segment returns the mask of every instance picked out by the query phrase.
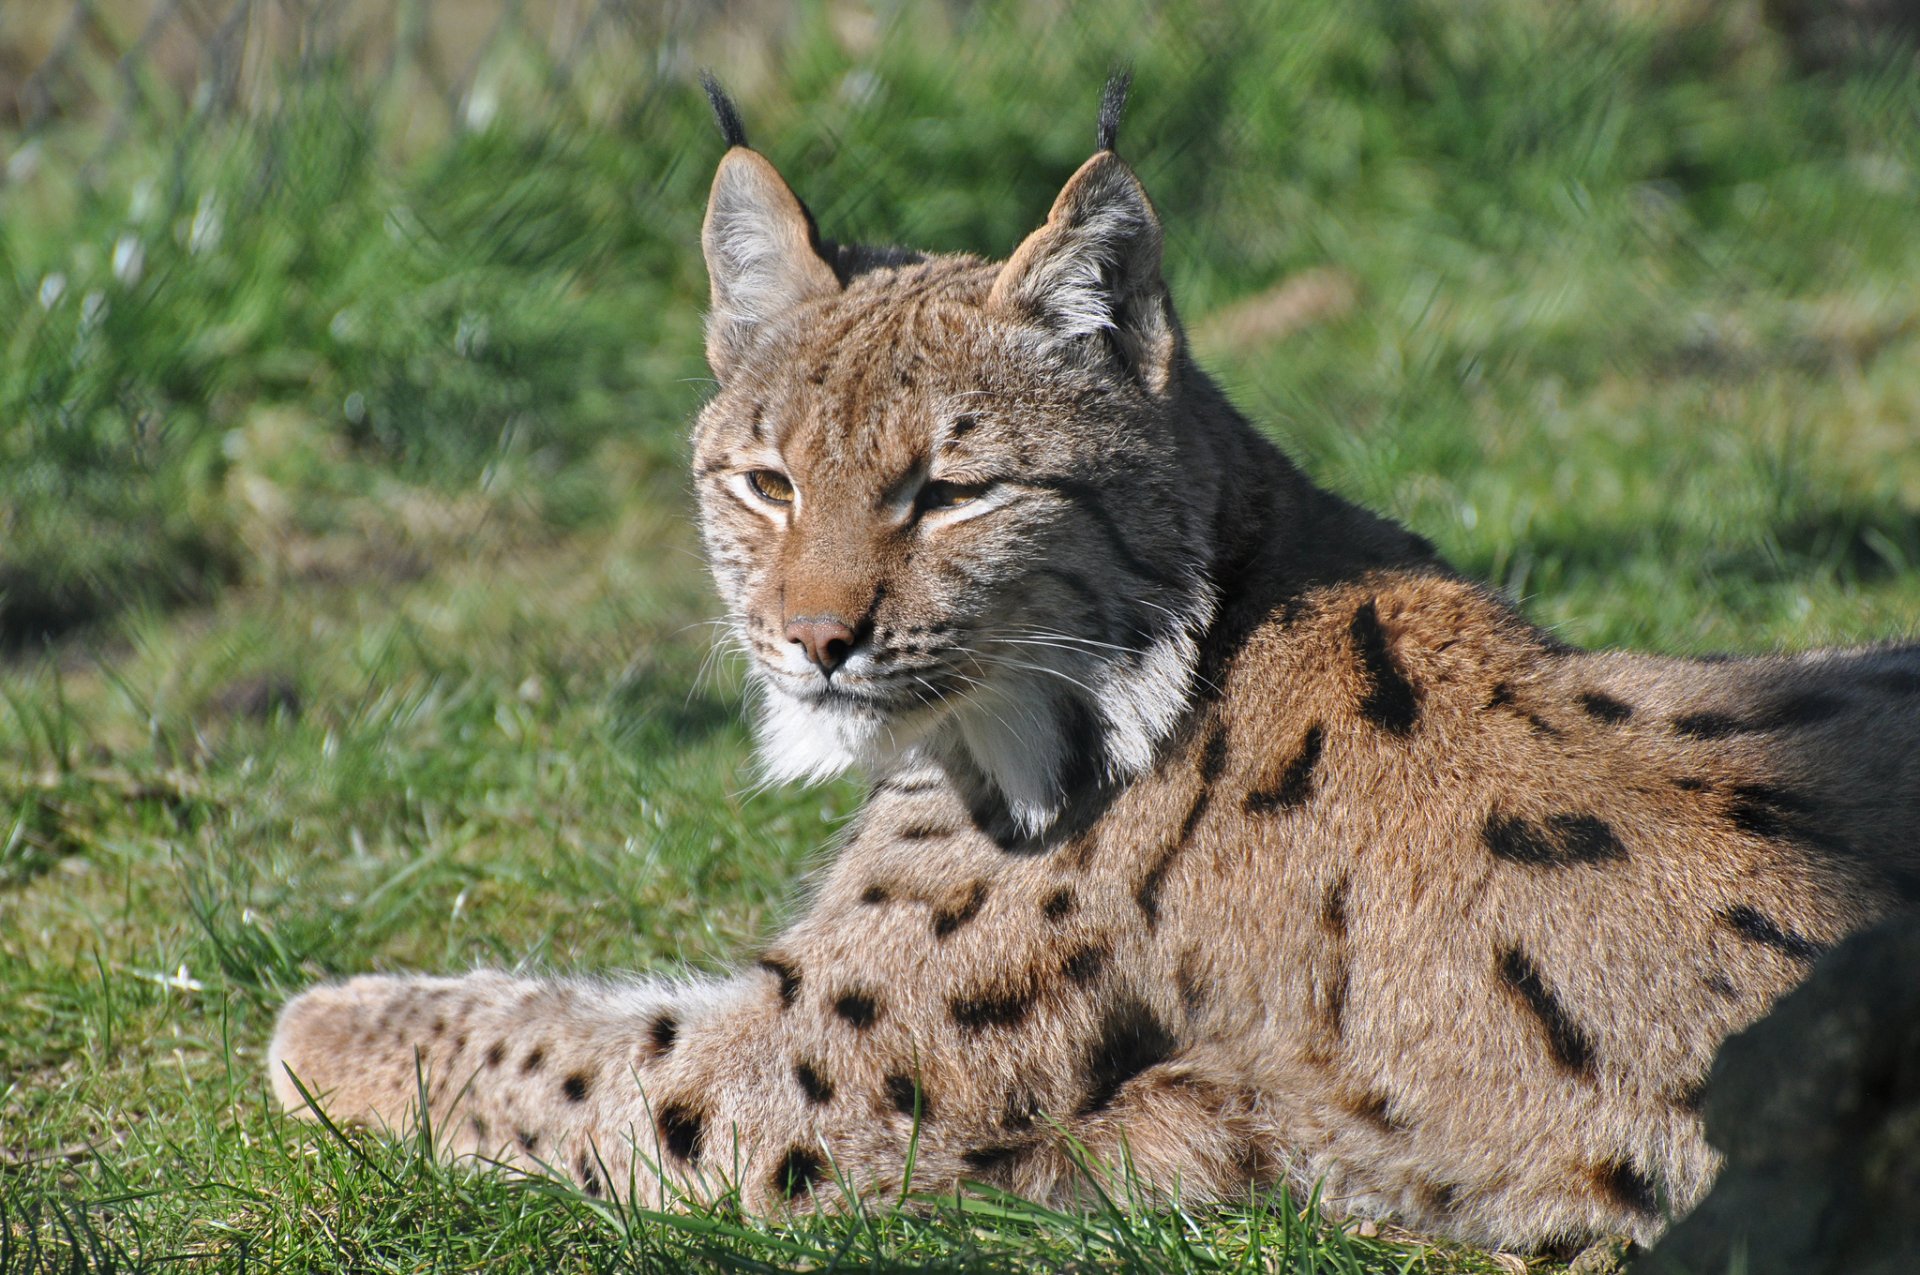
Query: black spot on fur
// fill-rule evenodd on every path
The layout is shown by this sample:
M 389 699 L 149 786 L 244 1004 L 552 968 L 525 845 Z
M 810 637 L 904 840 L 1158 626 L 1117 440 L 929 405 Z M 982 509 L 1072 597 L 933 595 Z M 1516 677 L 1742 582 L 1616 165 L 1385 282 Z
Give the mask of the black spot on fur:
M 1103 945 L 1085 945 L 1072 952 L 1062 963 L 1062 973 L 1075 984 L 1085 984 L 1097 977 L 1105 966 L 1109 955 L 1108 949 Z
M 529 1154 L 535 1153 L 538 1143 L 538 1134 L 522 1129 L 516 1129 L 515 1134 L 516 1140 L 522 1149 Z
M 1607 823 L 1589 814 L 1555 814 L 1540 823 L 1496 813 L 1490 813 L 1483 827 L 1482 840 L 1496 858 L 1535 867 L 1561 867 L 1617 861 L 1626 857 L 1626 851 Z
M 1350 877 L 1344 874 L 1327 888 L 1323 900 L 1321 915 L 1322 924 L 1333 936 L 1345 938 L 1348 923 L 1347 906 L 1351 885 Z
M 817 1105 L 827 1103 L 833 1097 L 834 1087 L 814 1065 L 806 1061 L 797 1061 L 794 1066 L 794 1074 L 796 1080 L 809 1102 Z
M 1036 992 L 1029 986 L 1024 985 L 1013 989 L 979 993 L 954 997 L 949 1004 L 950 1012 L 957 1025 L 969 1031 L 979 1031 L 991 1027 L 1016 1025 L 1025 1019 L 1033 1008 Z
M 1382 1132 L 1396 1133 L 1404 1131 L 1405 1126 L 1393 1116 L 1390 1098 L 1386 1095 L 1376 1091 L 1351 1096 L 1347 1101 L 1347 1109 L 1353 1115 Z
M 438 1037 L 444 1033 L 446 1025 L 443 1017 L 436 1017 L 433 1021 L 429 1029 L 432 1036 Z
M 1057 922 L 1071 914 L 1077 903 L 1070 888 L 1062 887 L 1050 894 L 1042 904 L 1042 914 L 1050 921 Z
M 1303 805 L 1311 795 L 1314 772 L 1322 752 L 1324 735 L 1321 724 L 1316 723 L 1308 728 L 1299 751 L 1287 764 L 1270 786 L 1248 793 L 1244 806 L 1246 813 L 1260 815 L 1271 814 Z
M 521 1068 L 522 1074 L 528 1074 L 538 1071 L 542 1066 L 545 1060 L 545 1052 L 544 1047 L 536 1047 L 524 1057 Z
M 1782 730 L 1817 724 L 1835 717 L 1845 710 L 1848 702 L 1842 697 L 1821 690 L 1796 694 L 1766 708 L 1760 720 L 1761 729 Z
M 1783 731 L 1819 724 L 1841 713 L 1848 704 L 1843 697 L 1824 692 L 1815 691 L 1795 694 L 1765 706 L 1754 716 L 1744 719 L 1722 712 L 1704 712 L 1682 715 L 1674 719 L 1673 726 L 1678 733 L 1698 738 L 1713 739 L 1735 734 Z
M 839 1017 L 857 1029 L 864 1030 L 875 1022 L 880 1012 L 876 1000 L 869 994 L 857 991 L 849 991 L 838 996 L 833 1003 L 833 1010 Z
M 947 437 L 949 443 L 957 440 L 975 428 L 978 424 L 978 418 L 971 414 L 962 414 L 952 418 L 949 424 Z
M 590 1198 L 598 1198 L 603 1194 L 600 1177 L 587 1153 L 582 1152 L 576 1162 L 576 1172 L 581 1182 L 583 1193 Z
M 1761 802 L 1749 801 L 1737 801 L 1728 806 L 1727 816 L 1741 832 L 1763 839 L 1786 839 L 1790 833 L 1790 825 L 1787 817 L 1780 809 Z
M 504 1042 L 496 1042 L 488 1048 L 485 1058 L 485 1065 L 489 1068 L 497 1068 L 505 1058 L 506 1048 Z
M 1393 659 L 1387 636 L 1379 621 L 1375 602 L 1371 600 L 1357 609 L 1350 626 L 1350 634 L 1367 688 L 1359 704 L 1361 715 L 1385 732 L 1403 736 L 1410 733 L 1418 716 L 1418 693 Z
M 1419 1192 L 1422 1204 L 1436 1213 L 1445 1214 L 1452 1212 L 1457 1205 L 1460 1188 L 1456 1184 L 1443 1182 L 1431 1182 L 1422 1186 Z
M 1600 691 L 1584 691 L 1576 697 L 1583 710 L 1591 717 L 1606 724 L 1618 724 L 1629 720 L 1633 714 L 1633 707 Z
M 1739 905 L 1718 911 L 1718 918 L 1745 939 L 1779 951 L 1799 961 L 1811 963 L 1827 950 L 1826 946 L 1782 927 L 1770 918 L 1751 906 Z
M 1097 839 L 1088 831 L 1072 838 L 1067 844 L 1062 859 L 1067 867 L 1077 870 L 1083 870 L 1088 867 L 1098 847 Z
M 1040 1102 L 1030 1090 L 1016 1089 L 1007 1095 L 1000 1119 L 1001 1126 L 1011 1131 L 1023 1132 L 1031 1129 L 1040 1114 Z
M 674 1157 L 683 1162 L 692 1163 L 700 1153 L 705 1117 L 684 1103 L 674 1103 L 662 1108 L 658 1118 L 662 1146 Z
M 1535 733 L 1547 738 L 1561 738 L 1564 732 L 1532 711 L 1525 714 L 1530 727 Z
M 819 1156 L 809 1149 L 796 1146 L 789 1151 L 774 1171 L 773 1186 L 786 1197 L 791 1198 L 815 1185 L 823 1175 L 825 1166 Z
M 951 837 L 957 830 L 952 828 L 938 825 L 915 824 L 904 827 L 896 834 L 897 839 L 903 841 L 918 841 Z
M 1158 857 L 1136 890 L 1135 900 L 1147 923 L 1150 930 L 1156 928 L 1159 919 L 1158 904 L 1159 893 L 1177 848 L 1168 848 Z
M 936 910 L 932 917 L 932 928 L 936 937 L 944 938 L 977 916 L 989 893 L 987 883 L 976 881 L 971 886 L 966 897 L 956 905 Z
M 1079 1109 L 1082 1116 L 1107 1108 L 1127 1081 L 1170 1057 L 1179 1043 L 1144 1002 L 1134 997 L 1123 997 L 1104 1011 L 1097 1038 L 1089 1051 L 1085 1066 L 1086 1092 Z
M 1314 1011 L 1327 1035 L 1336 1040 L 1344 1035 L 1344 1012 L 1350 990 L 1351 974 L 1343 943 L 1336 942 L 1325 978 L 1316 980 L 1313 986 Z
M 489 1136 L 489 1126 L 487 1121 L 479 1115 L 471 1115 L 469 1119 L 469 1126 L 476 1141 L 484 1144 Z
M 661 1015 L 654 1020 L 649 1029 L 649 1042 L 656 1056 L 665 1055 L 672 1050 L 677 1040 L 679 1024 L 675 1015 L 669 1013 Z
M 1702 712 L 1682 715 L 1672 720 L 1675 732 L 1697 738 L 1710 739 L 1720 738 L 1740 732 L 1745 728 L 1739 720 L 1726 714 Z
M 1762 839 L 1790 842 L 1836 855 L 1849 855 L 1853 851 L 1846 841 L 1819 828 L 1813 820 L 1818 808 L 1804 797 L 1773 785 L 1743 784 L 1731 788 L 1727 817 L 1742 832 Z
M 1514 946 L 1501 952 L 1499 971 L 1501 979 L 1521 1000 L 1540 1022 L 1546 1033 L 1550 1050 L 1557 1063 L 1571 1071 L 1587 1072 L 1593 1063 L 1592 1042 L 1544 983 L 1537 967 L 1521 950 Z
M 1182 847 L 1189 841 L 1209 806 L 1211 795 L 1210 791 L 1203 789 L 1195 798 L 1184 817 L 1176 835 L 1175 844 Z
M 1705 791 L 1710 787 L 1709 783 L 1702 779 L 1694 777 L 1679 777 L 1672 781 L 1674 786 L 1682 791 L 1695 792 Z
M 1591 1171 L 1591 1177 L 1597 1189 L 1617 1206 L 1643 1216 L 1655 1217 L 1661 1214 L 1661 1192 L 1656 1182 L 1628 1160 L 1623 1159 L 1595 1166 Z
M 920 1119 L 923 1123 L 931 1119 L 931 1104 L 924 1089 L 909 1074 L 895 1073 L 886 1077 L 884 1085 L 887 1096 L 894 1109 L 910 1117 L 915 1115 L 917 1093 Z
M 1716 972 L 1702 978 L 1703 985 L 1711 992 L 1727 1000 L 1737 1000 L 1740 996 L 1739 989 L 1722 973 Z
M 999 1144 L 970 1149 L 962 1153 L 962 1159 L 967 1168 L 977 1173 L 989 1173 L 1009 1167 L 1029 1151 L 1029 1147 L 1006 1144 Z
M 779 997 L 783 1008 L 790 1008 L 794 1003 L 800 988 L 800 974 L 793 966 L 775 958 L 767 957 L 757 961 L 757 966 L 772 973 L 779 979 Z
M 1198 1016 L 1206 1008 L 1207 990 L 1198 968 L 1199 953 L 1191 948 L 1183 953 L 1175 972 L 1176 987 L 1189 1020 Z
M 1486 707 L 1490 709 L 1511 706 L 1517 701 L 1510 685 L 1505 682 L 1495 684 L 1488 701 Z
M 570 1103 L 583 1103 L 590 1091 L 591 1080 L 588 1074 L 583 1072 L 575 1072 L 568 1075 L 563 1082 L 561 1087 L 563 1095 Z
M 1804 797 L 1778 786 L 1766 784 L 1739 784 L 1730 790 L 1732 796 L 1738 800 L 1764 806 L 1788 814 L 1810 814 L 1815 812 L 1815 805 Z
M 1203 782 L 1209 784 L 1217 780 L 1224 768 L 1227 758 L 1227 733 L 1223 724 L 1215 722 L 1208 731 L 1202 749 L 1200 760 L 1200 775 Z
M 1136 902 L 1151 929 L 1156 927 L 1159 919 L 1159 892 L 1174 860 L 1184 848 L 1209 805 L 1211 790 L 1203 787 L 1193 800 L 1174 838 L 1162 845 L 1136 890 Z
M 873 884 L 865 888 L 859 897 L 861 904 L 874 905 L 885 903 L 890 897 L 888 890 L 881 885 Z

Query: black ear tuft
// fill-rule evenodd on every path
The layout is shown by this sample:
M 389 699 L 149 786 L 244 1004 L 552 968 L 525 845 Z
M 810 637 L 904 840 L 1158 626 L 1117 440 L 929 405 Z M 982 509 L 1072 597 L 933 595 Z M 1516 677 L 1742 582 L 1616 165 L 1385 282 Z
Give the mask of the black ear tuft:
M 710 70 L 702 70 L 699 77 L 724 139 L 729 147 L 744 147 L 749 145 L 738 110 Z
M 1115 69 L 1107 81 L 1103 90 L 1098 119 L 1097 151 L 1112 151 L 1116 149 L 1118 128 L 1123 114 L 1131 82 L 1131 71 L 1123 66 Z

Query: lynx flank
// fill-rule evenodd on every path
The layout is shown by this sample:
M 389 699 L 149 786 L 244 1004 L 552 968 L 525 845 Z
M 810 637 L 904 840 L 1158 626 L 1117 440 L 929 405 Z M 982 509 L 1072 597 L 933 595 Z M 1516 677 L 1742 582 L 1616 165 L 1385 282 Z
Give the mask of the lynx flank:
M 862 768 L 873 793 L 803 916 L 730 979 L 614 983 L 507 976 L 366 977 L 309 991 L 286 1007 L 271 1052 L 272 1082 L 289 1108 L 305 1109 L 298 1081 L 333 1118 L 406 1129 L 423 1093 L 445 1152 L 570 1174 L 584 1191 L 667 1205 L 736 1188 L 757 1213 L 899 1197 L 911 1144 L 915 1191 L 977 1179 L 1055 1203 L 1084 1198 L 1072 1143 L 1189 1202 L 1322 1182 L 1329 1207 L 1481 1242 L 1530 1247 L 1616 1233 L 1647 1240 L 1701 1197 L 1717 1168 L 1696 1111 L 1715 1046 L 1801 980 L 1827 946 L 1920 895 L 1920 646 L 1709 662 L 1569 650 L 1399 527 L 1317 489 L 1237 414 L 1190 358 L 1160 270 L 1161 229 L 1140 181 L 1112 149 L 1123 86 L 1103 102 L 1098 151 L 1069 181 L 1045 222 L 1005 263 L 831 244 L 712 89 L 727 140 L 703 231 L 712 292 L 707 354 L 721 385 L 693 434 L 702 523 L 714 576 L 759 685 L 762 749 L 774 773 L 802 779 Z

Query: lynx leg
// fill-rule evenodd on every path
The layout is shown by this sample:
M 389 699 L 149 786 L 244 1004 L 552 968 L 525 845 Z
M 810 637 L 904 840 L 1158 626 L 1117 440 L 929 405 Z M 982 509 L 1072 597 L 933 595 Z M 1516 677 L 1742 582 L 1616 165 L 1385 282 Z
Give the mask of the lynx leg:
M 1125 1162 L 1135 1183 L 1191 1201 L 1237 1195 L 1266 1174 L 1244 1125 L 1249 1100 L 1199 1051 L 1182 1050 L 1140 1001 L 1123 995 L 1099 1012 L 1093 997 L 1065 996 L 1055 1009 L 1058 1052 L 1005 1038 L 1003 1028 L 961 1028 L 945 1021 L 951 994 L 925 996 L 940 1021 L 912 1020 L 910 1004 L 846 991 L 829 964 L 818 1007 L 796 966 L 773 959 L 727 982 L 610 984 L 531 980 L 485 972 L 462 978 L 361 978 L 304 993 L 285 1009 L 270 1055 L 277 1094 L 290 1109 L 311 1117 L 307 1094 L 331 1120 L 407 1132 L 419 1129 L 422 1099 L 438 1151 L 567 1175 L 590 1195 L 610 1193 L 658 1208 L 733 1192 L 755 1214 L 839 1206 L 848 1192 L 883 1202 L 907 1189 L 944 1194 L 964 1180 L 984 1181 L 1054 1203 L 1092 1203 L 1093 1189 L 1124 1197 L 1132 1188 L 1100 1166 Z
M 726 983 L 646 982 L 623 985 L 519 978 L 488 972 L 457 978 L 367 976 L 309 990 L 284 1009 L 270 1049 L 269 1068 L 276 1094 L 288 1110 L 313 1119 L 309 1098 L 333 1121 L 411 1134 L 420 1128 L 422 1098 L 436 1148 L 449 1157 L 476 1157 L 520 1168 L 564 1172 L 594 1195 L 653 1174 L 655 1144 L 645 1096 L 645 1078 L 658 1073 L 690 1023 L 713 1015 L 737 989 Z M 637 1194 L 658 1199 L 664 1188 L 657 1179 Z

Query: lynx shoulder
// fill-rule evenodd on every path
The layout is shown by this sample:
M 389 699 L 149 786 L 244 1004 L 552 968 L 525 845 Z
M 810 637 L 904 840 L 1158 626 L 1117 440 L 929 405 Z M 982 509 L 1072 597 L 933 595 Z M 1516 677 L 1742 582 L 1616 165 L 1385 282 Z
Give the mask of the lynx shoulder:
M 286 1008 L 272 1050 L 273 1079 L 289 1108 L 403 1128 L 427 1112 L 447 1152 L 567 1173 L 585 1189 L 662 1205 L 736 1190 L 753 1211 L 832 1206 L 901 1192 L 979 1179 L 1058 1204 L 1089 1197 L 1076 1145 L 1191 1203 L 1289 1183 L 1340 1210 L 1512 1247 L 1623 1233 L 1647 1240 L 1703 1194 L 1717 1166 L 1697 1115 L 1702 1083 L 1719 1041 L 1762 1014 L 1840 937 L 1920 897 L 1920 646 L 1704 663 L 1569 649 L 1441 562 L 1419 537 L 1316 488 L 1238 414 L 1191 360 L 1160 268 L 1161 224 L 1139 180 L 1112 148 L 1119 94 L 1108 95 L 1098 151 L 1069 181 L 1043 224 L 1004 263 L 833 244 L 723 106 L 728 136 L 702 235 L 713 288 L 707 352 L 720 385 L 693 434 L 701 523 L 720 598 L 752 661 L 762 753 L 776 775 L 812 779 L 859 767 L 873 795 L 801 918 L 730 978 L 605 984 L 512 977 L 364 978 L 307 992 Z

